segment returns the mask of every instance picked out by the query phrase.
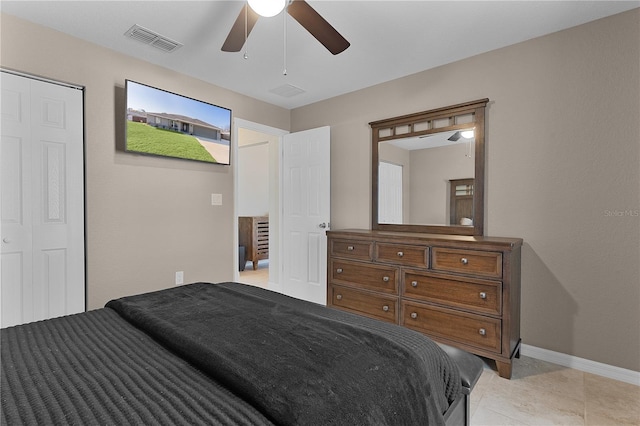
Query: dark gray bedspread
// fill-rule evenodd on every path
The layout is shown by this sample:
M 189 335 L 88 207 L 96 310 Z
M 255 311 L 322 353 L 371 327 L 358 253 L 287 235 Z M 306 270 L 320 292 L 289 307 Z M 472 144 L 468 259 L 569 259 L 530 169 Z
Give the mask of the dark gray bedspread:
M 0 392 L 1 406 L 0 421 L 2 425 L 208 425 L 269 425 L 269 421 L 249 405 L 182 359 L 177 357 L 138 329 L 132 326 L 111 309 L 101 309 L 76 315 L 2 329 L 0 352 L 1 375 Z
M 248 402 L 274 423 L 282 425 L 436 425 L 444 423 L 442 415 L 460 392 L 460 378 L 457 368 L 435 343 L 418 333 L 396 326 L 330 309 L 260 289 L 235 283 L 213 284 L 199 283 L 137 296 L 127 297 L 111 301 L 107 305 L 140 329 Z

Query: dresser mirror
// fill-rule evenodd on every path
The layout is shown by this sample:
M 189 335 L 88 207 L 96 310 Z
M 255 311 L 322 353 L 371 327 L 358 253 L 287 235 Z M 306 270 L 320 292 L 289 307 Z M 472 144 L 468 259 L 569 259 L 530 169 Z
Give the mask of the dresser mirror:
M 372 129 L 372 228 L 376 230 L 399 231 L 462 235 L 483 235 L 484 215 L 485 126 L 484 121 L 487 99 L 475 101 L 369 123 Z

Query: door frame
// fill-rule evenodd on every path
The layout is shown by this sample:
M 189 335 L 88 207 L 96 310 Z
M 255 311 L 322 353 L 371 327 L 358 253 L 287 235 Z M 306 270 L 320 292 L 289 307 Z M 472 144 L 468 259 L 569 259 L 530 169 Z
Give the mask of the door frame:
M 289 131 L 234 117 L 233 121 L 232 144 L 233 186 L 234 198 L 233 213 L 233 225 L 234 233 L 232 241 L 233 263 L 233 273 L 234 281 L 239 281 L 238 234 L 238 156 L 239 144 L 238 137 L 240 128 L 254 131 L 274 136 L 278 141 L 278 164 L 273 164 L 270 160 L 269 165 L 270 173 L 276 172 L 278 179 L 277 183 L 279 194 L 282 194 L 282 181 L 281 177 L 282 169 L 282 160 L 283 139 L 284 135 L 289 134 Z M 277 208 L 275 212 L 272 205 L 269 210 L 270 224 L 270 246 L 272 245 L 272 239 L 276 238 L 277 253 L 276 262 L 269 262 L 269 278 L 268 289 L 280 292 L 281 290 L 280 278 L 282 274 L 282 249 L 280 244 L 282 227 L 279 227 L 282 209 L 282 199 L 279 195 Z M 272 230 L 271 223 L 278 223 L 278 229 Z M 270 259 L 272 250 L 270 247 Z

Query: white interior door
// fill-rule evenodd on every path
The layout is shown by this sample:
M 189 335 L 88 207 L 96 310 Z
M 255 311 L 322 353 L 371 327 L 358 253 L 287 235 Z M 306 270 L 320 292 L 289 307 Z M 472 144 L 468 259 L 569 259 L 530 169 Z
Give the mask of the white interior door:
M 379 174 L 378 222 L 389 224 L 403 224 L 403 183 L 402 179 L 403 173 L 403 166 L 381 161 L 379 164 Z
M 282 246 L 282 292 L 291 296 L 321 304 L 326 304 L 326 283 L 327 241 L 325 231 L 328 230 L 330 218 L 330 127 L 322 127 L 301 132 L 289 134 L 283 137 L 283 206 L 282 227 L 283 231 Z
M 0 320 L 3 327 L 85 311 L 83 127 L 83 102 L 81 90 L 12 74 L 2 71 L 1 75 L 2 101 L 1 143 L 0 156 L 1 170 L 0 199 L 2 246 L 0 297 Z

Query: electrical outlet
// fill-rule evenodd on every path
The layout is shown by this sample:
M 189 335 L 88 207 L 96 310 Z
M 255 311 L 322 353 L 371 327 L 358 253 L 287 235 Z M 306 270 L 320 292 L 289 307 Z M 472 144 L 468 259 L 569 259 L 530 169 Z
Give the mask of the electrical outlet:
M 175 285 L 180 285 L 184 284 L 184 272 L 182 271 L 177 271 L 175 274 Z

